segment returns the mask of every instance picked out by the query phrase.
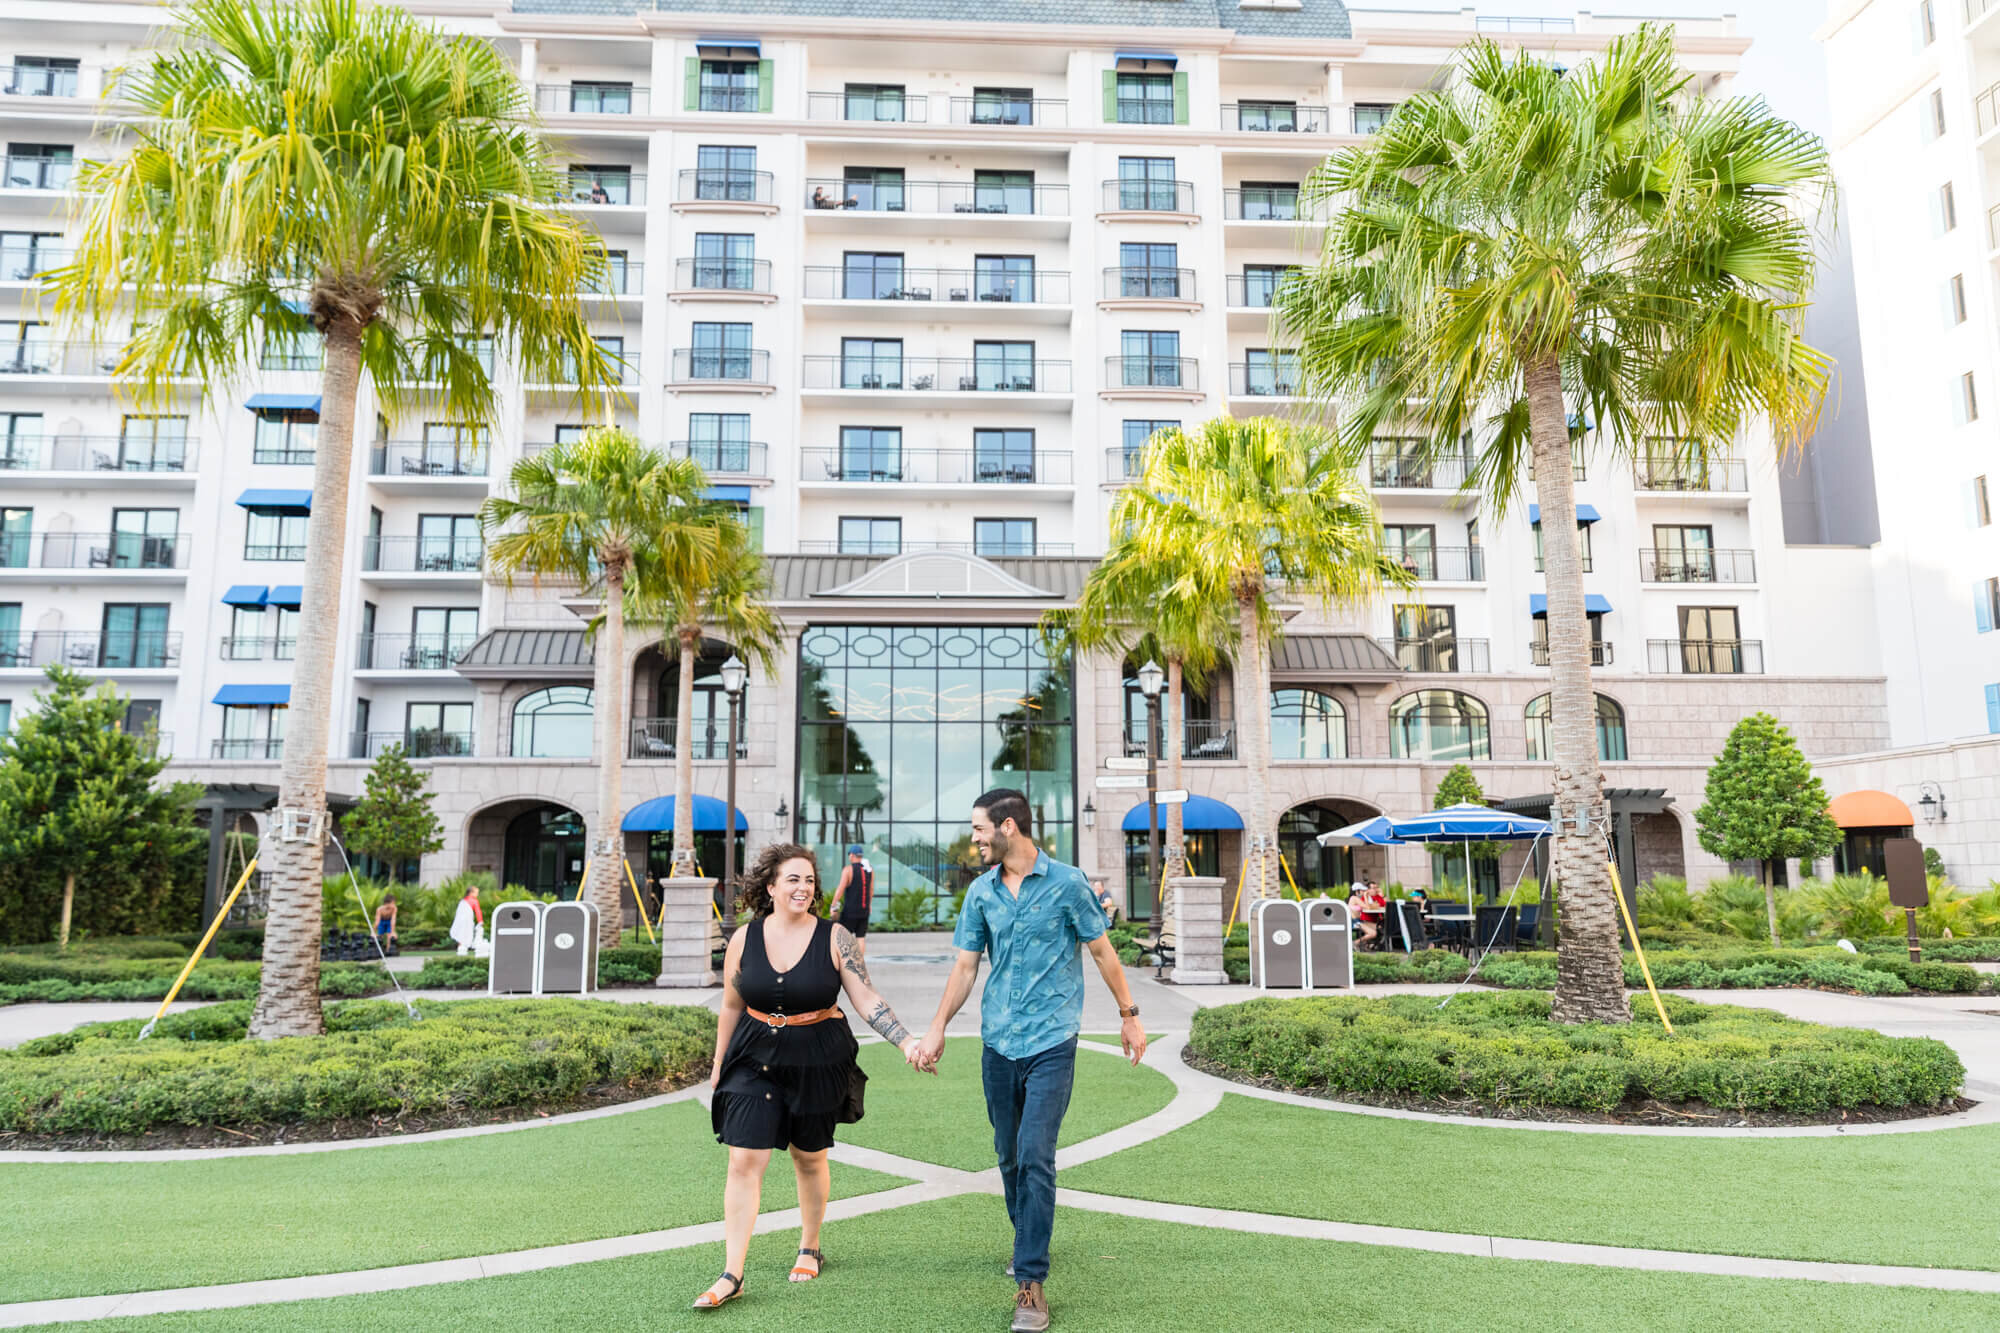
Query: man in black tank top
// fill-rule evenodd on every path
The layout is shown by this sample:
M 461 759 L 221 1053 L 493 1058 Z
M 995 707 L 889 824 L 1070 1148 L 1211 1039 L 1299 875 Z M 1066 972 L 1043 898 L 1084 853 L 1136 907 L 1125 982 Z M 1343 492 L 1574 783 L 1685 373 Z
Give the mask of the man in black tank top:
M 865 960 L 865 938 L 872 907 L 872 890 L 873 872 L 863 859 L 861 845 L 853 845 L 848 848 L 847 864 L 844 868 L 832 899 L 832 916 L 853 935 L 857 954 Z

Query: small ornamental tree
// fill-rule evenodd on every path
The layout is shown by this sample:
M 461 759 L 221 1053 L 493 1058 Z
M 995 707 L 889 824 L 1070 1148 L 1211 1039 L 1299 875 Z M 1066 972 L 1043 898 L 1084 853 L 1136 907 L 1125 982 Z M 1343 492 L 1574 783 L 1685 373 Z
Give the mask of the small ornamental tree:
M 1458 804 L 1486 805 L 1485 797 L 1482 789 L 1470 767 L 1463 763 L 1454 765 L 1440 782 L 1434 794 L 1433 809 L 1437 810 Z M 1461 855 L 1475 861 L 1496 860 L 1501 852 L 1500 845 L 1489 840 L 1452 848 Z M 1468 868 L 1467 896 L 1470 902 L 1473 888 Z
M 433 810 L 427 775 L 412 767 L 402 745 L 392 745 L 379 755 L 366 777 L 362 800 L 340 821 L 347 849 L 389 862 L 394 870 L 411 861 L 441 849 L 443 827 Z
M 1744 717 L 1733 729 L 1722 752 L 1708 772 L 1704 803 L 1695 813 L 1700 845 L 1711 854 L 1730 861 L 1757 861 L 1764 890 L 1769 934 L 1773 945 L 1780 943 L 1770 862 L 1782 858 L 1816 859 L 1831 854 L 1841 842 L 1841 831 L 1828 814 L 1826 792 L 1788 730 L 1769 714 L 1760 712 Z

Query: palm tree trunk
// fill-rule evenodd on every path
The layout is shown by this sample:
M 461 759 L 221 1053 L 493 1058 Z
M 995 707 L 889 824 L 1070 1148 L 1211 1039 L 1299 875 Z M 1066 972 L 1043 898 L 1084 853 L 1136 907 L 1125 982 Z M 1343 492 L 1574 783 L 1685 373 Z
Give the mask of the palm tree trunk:
M 1562 826 L 1554 838 L 1553 859 L 1557 871 L 1561 928 L 1553 1016 L 1558 1023 L 1629 1022 L 1618 925 L 1605 845 L 1606 819 L 1596 737 L 1590 646 L 1576 530 L 1573 466 L 1559 364 L 1550 356 L 1529 365 L 1526 375 L 1536 491 L 1539 500 L 1546 581 L 1554 772 L 1552 814 L 1565 817 L 1588 814 L 1593 821 L 1588 833 Z
M 615 947 L 623 930 L 622 769 L 626 741 L 625 708 L 629 691 L 625 659 L 624 568 L 606 561 L 605 620 L 599 645 L 601 686 L 596 709 L 603 725 L 603 742 L 598 773 L 597 818 L 592 831 L 595 854 L 590 858 L 586 889 L 579 893 L 599 909 L 599 949 Z
M 270 884 L 260 986 L 246 1035 L 253 1039 L 323 1034 L 324 1022 L 319 996 L 323 867 L 325 855 L 326 781 L 337 640 L 344 575 L 350 468 L 360 374 L 361 324 L 343 315 L 323 330 L 322 400 L 312 490 L 315 517 L 308 525 L 303 587 L 284 741 L 278 807 L 260 855 Z M 276 835 L 287 811 L 311 834 L 289 841 Z
M 1236 684 L 1236 729 L 1248 767 L 1249 788 L 1243 853 L 1249 865 L 1241 912 L 1246 921 L 1252 901 L 1274 896 L 1277 875 L 1275 821 L 1271 808 L 1270 775 L 1270 734 L 1268 722 L 1268 690 L 1264 682 L 1267 666 L 1255 595 L 1240 596 L 1241 646 Z
M 1163 747 L 1168 769 L 1169 789 L 1181 789 L 1183 782 L 1182 758 L 1184 737 L 1183 668 L 1179 658 L 1169 656 L 1167 664 L 1167 717 Z M 1165 837 L 1166 844 L 1165 873 L 1172 878 L 1187 874 L 1184 844 L 1184 805 L 1177 803 L 1165 807 L 1167 823 Z
M 677 714 L 674 727 L 676 767 L 676 791 L 673 838 L 673 875 L 685 877 L 697 874 L 694 834 L 693 791 L 695 730 L 692 725 L 694 678 L 701 635 L 699 627 L 682 626 L 677 630 L 680 652 L 677 688 Z
M 72 923 L 74 891 L 76 877 L 74 871 L 65 873 L 63 897 L 60 916 L 58 945 L 60 952 L 66 952 Z

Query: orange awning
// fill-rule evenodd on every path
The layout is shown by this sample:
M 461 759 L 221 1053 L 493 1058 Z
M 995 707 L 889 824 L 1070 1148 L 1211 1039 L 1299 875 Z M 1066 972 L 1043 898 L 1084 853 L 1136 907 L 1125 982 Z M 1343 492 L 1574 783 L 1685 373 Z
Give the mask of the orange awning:
M 1916 821 L 1908 806 L 1896 796 L 1877 790 L 1861 790 L 1837 796 L 1829 803 L 1828 813 L 1837 825 L 1844 828 L 1887 827 L 1913 827 Z

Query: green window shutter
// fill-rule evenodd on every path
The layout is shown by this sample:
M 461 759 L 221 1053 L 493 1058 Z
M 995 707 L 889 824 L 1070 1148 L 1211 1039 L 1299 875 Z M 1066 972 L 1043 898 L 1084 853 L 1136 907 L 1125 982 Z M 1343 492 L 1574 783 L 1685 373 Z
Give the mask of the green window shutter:
M 1185 125 L 1189 124 L 1189 101 L 1188 74 L 1184 72 L 1176 72 L 1173 76 L 1174 124 Z
M 773 61 L 769 59 L 760 59 L 758 63 L 759 95 L 759 112 L 770 112 L 773 108 Z
M 746 524 L 750 532 L 753 549 L 759 552 L 764 551 L 764 511 L 762 507 L 751 507 L 746 510 Z
M 1103 74 L 1103 117 L 1105 123 L 1117 123 L 1117 73 L 1115 69 L 1106 69 Z
M 696 56 L 691 56 L 686 58 L 685 99 L 685 110 L 693 111 L 698 108 L 701 60 Z

